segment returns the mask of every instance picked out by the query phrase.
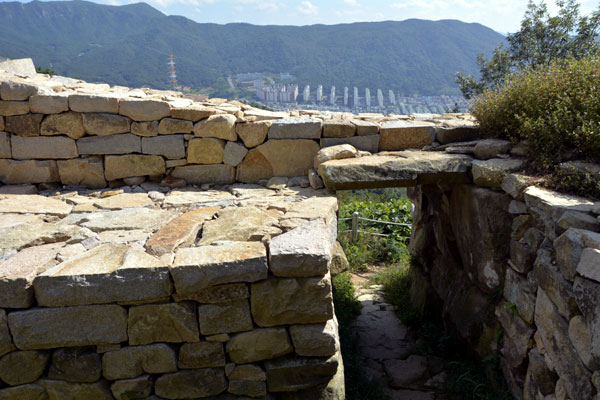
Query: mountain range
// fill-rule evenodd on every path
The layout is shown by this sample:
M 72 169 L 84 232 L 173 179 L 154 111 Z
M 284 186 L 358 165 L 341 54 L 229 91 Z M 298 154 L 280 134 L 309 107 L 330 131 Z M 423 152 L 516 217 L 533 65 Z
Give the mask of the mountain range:
M 12 58 L 32 57 L 37 66 L 53 69 L 57 74 L 89 80 L 136 87 L 169 88 L 168 61 L 170 53 L 175 57 L 178 80 L 181 84 L 194 88 L 210 87 L 232 74 L 248 72 L 290 72 L 300 85 L 350 87 L 392 89 L 403 95 L 459 94 L 454 78 L 456 72 L 477 73 L 476 54 L 489 54 L 504 39 L 502 35 L 480 24 L 449 20 L 433 21 L 412 19 L 403 21 L 370 22 L 334 25 L 290 26 L 262 26 L 240 23 L 222 25 L 196 22 L 181 16 L 167 16 L 145 3 L 116 6 L 102 5 L 85 1 L 65 1 L 47 2 L 33 1 L 29 3 L 0 2 L 0 56 Z

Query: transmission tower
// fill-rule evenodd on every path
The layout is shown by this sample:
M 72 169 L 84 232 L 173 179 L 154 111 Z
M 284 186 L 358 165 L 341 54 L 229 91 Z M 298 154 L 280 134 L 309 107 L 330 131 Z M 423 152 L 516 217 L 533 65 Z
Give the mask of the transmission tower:
M 174 58 L 173 54 L 170 54 L 168 65 L 169 65 L 170 79 L 171 84 L 175 87 L 177 87 L 177 78 L 176 74 Z

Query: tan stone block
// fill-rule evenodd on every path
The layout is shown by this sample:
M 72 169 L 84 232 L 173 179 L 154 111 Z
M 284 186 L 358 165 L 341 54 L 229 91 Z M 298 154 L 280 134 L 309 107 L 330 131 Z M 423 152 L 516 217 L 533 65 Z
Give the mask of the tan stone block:
M 153 380 L 149 375 L 145 375 L 136 378 L 117 381 L 111 385 L 111 391 L 115 399 L 124 400 L 135 398 L 136 399 L 149 398 L 152 392 L 153 384 Z
M 249 148 L 255 147 L 263 143 L 265 140 L 272 122 L 270 121 L 257 121 L 259 122 L 241 123 L 236 124 L 236 132 L 243 142 L 246 147 Z
M 107 352 L 103 355 L 102 362 L 102 368 L 104 377 L 109 380 L 126 379 L 134 378 L 144 374 L 157 374 L 173 372 L 177 371 L 177 355 L 174 349 L 165 344 L 150 344 L 152 345 L 127 347 L 114 351 Z
M 188 163 L 207 164 L 218 164 L 222 162 L 225 148 L 225 141 L 220 139 L 210 138 L 191 139 L 188 144 L 187 155 Z
M 199 122 L 194 125 L 194 133 L 196 137 L 217 138 L 232 141 L 236 141 L 237 137 L 235 125 L 236 121 L 236 117 L 229 114 L 221 114 L 217 115 L 213 115 Z
M 109 136 L 99 136 L 85 137 L 77 140 L 77 144 L 78 152 L 83 155 L 113 155 L 135 153 L 141 152 L 141 137 L 127 133 L 125 134 L 117 134 Z
M 46 116 L 42 122 L 40 131 L 41 135 L 66 135 L 74 139 L 77 139 L 85 135 L 85 130 L 83 125 L 81 113 L 67 112 L 64 113 Z
M 241 182 L 248 183 L 255 183 L 263 179 L 268 179 L 274 176 L 273 168 L 269 161 L 258 149 L 254 148 L 249 150 L 243 161 L 238 166 L 236 179 Z
M 12 342 L 12 339 L 8 329 L 7 318 L 5 310 L 0 309 L 0 356 L 15 350 L 17 350 Z
M 162 135 L 176 134 L 179 133 L 185 134 L 193 132 L 193 123 L 194 122 L 182 119 L 167 118 L 163 118 L 160 122 L 158 129 L 158 133 Z
M 22 115 L 26 114 L 30 112 L 30 107 L 28 101 L 0 101 L 0 115 L 5 116 L 11 116 Z
M 175 168 L 171 176 L 185 180 L 187 184 L 194 184 L 198 185 L 211 183 L 209 184 L 225 185 L 232 184 L 235 180 L 235 173 L 236 169 L 233 166 L 218 164 L 212 165 L 190 165 L 178 167 Z
M 356 132 L 358 136 L 364 136 L 377 135 L 379 132 L 379 126 L 377 123 L 368 121 L 354 119 L 351 121 L 356 127 Z
M 0 131 L 4 131 L 5 127 L 4 121 L 4 117 L 2 116 L 0 116 Z
M 241 163 L 244 158 L 249 151 L 242 145 L 236 142 L 232 142 L 228 141 L 226 144 L 223 157 L 223 163 L 229 165 L 234 166 L 234 167 Z
M 34 382 L 43 374 L 49 359 L 50 353 L 42 351 L 14 351 L 0 358 L 0 379 L 4 382 L 12 386 L 20 385 Z
M 193 300 L 200 303 L 207 303 L 211 304 L 220 303 L 249 298 L 249 290 L 246 283 L 235 283 L 231 284 L 227 284 L 214 286 L 186 294 L 174 294 L 173 298 L 177 301 L 188 300 Z
M 34 308 L 29 310 L 12 312 L 8 316 L 9 327 L 15 344 L 18 348 L 23 350 L 81 346 L 119 343 L 127 340 L 127 312 L 123 307 L 116 305 L 95 305 L 91 306 L 65 307 L 59 308 Z
M 109 383 L 105 381 L 101 381 L 94 383 L 74 383 L 58 380 L 41 379 L 37 383 L 45 388 L 50 400 L 67 399 L 103 400 L 114 400 L 109 389 Z
M 19 184 L 32 183 L 55 182 L 60 182 L 56 161 L 52 160 L 43 161 L 37 160 L 32 160 L 18 161 L 6 159 L 0 159 L 0 181 L 5 184 Z
M 333 308 L 331 286 L 331 279 L 329 274 L 322 278 L 290 279 L 269 279 L 265 281 L 251 284 L 251 308 L 254 321 L 257 325 L 265 327 L 289 324 L 312 323 L 325 322 L 333 317 Z M 295 299 L 293 303 L 284 299 Z
M 0 158 L 11 158 L 12 156 L 11 146 L 10 141 L 10 136 L 9 134 L 4 132 L 0 132 Z
M 248 331 L 253 329 L 253 324 L 247 299 L 243 299 L 225 303 L 201 305 L 198 308 L 198 316 L 201 335 L 212 335 L 216 334 Z
M 146 193 L 121 193 L 119 194 L 95 200 L 93 204 L 101 209 L 115 210 L 119 210 L 128 208 L 149 207 L 153 205 L 153 202 Z
M 87 228 L 95 232 L 115 231 L 114 235 L 110 240 L 116 240 L 115 237 L 124 233 L 119 231 L 143 231 L 143 235 L 149 235 L 149 232 L 163 225 L 176 215 L 173 210 L 164 210 L 144 208 L 126 208 L 121 210 L 115 210 L 96 212 L 83 213 L 79 214 L 74 213 L 63 219 L 62 224 L 78 224 L 79 226 Z M 146 240 L 147 237 L 137 235 L 133 241 Z
M 131 123 L 131 133 L 140 136 L 147 137 L 158 136 L 158 121 L 154 121 L 138 122 L 135 121 Z
M 410 148 L 421 148 L 432 143 L 435 139 L 436 132 L 433 126 L 422 124 L 418 124 L 402 121 L 392 121 L 381 124 L 380 135 L 379 151 L 393 151 L 402 150 Z
M 42 120 L 43 114 L 25 114 L 27 115 L 12 116 L 6 117 L 5 130 L 10 133 L 20 136 L 27 137 L 40 136 L 40 125 Z
M 254 240 L 259 240 L 263 236 L 256 237 L 257 232 L 277 224 L 277 219 L 270 215 L 266 211 L 253 207 L 247 206 L 245 207 L 229 207 L 219 212 L 219 218 L 215 220 L 209 221 L 204 224 L 202 236 L 198 244 L 206 245 L 221 241 L 238 241 L 242 242 Z
M 213 217 L 219 209 L 218 207 L 207 207 L 189 211 L 174 219 L 160 229 L 150 237 L 145 246 L 149 254 L 160 256 L 164 254 L 174 252 L 177 247 L 193 245 L 196 237 L 201 226 L 204 221 Z
M 222 343 L 214 342 L 200 342 L 198 343 L 186 343 L 182 345 L 179 354 L 178 368 L 183 369 L 192 369 L 214 367 L 224 367 L 226 362 L 225 354 Z
M 192 105 L 182 107 L 176 106 L 172 107 L 171 111 L 171 115 L 173 118 L 182 119 L 190 121 L 196 122 L 200 120 L 205 119 L 217 113 L 217 109 L 204 106 L 197 104 L 190 104 Z
M 317 171 L 319 166 L 323 163 L 327 161 L 340 159 L 353 158 L 359 157 L 360 155 L 359 151 L 351 145 L 347 144 L 343 144 L 341 145 L 333 146 L 320 149 L 314 158 L 314 162 L 313 166 Z
M 165 172 L 165 165 L 163 157 L 152 155 L 124 155 L 122 156 L 106 156 L 105 161 L 105 175 L 107 180 L 114 180 L 129 177 L 151 175 L 149 176 L 163 175 Z
M 168 135 L 170 136 L 148 137 L 142 138 L 142 153 L 147 154 L 161 155 L 168 159 L 180 159 L 186 157 L 185 145 L 183 135 Z
M 21 101 L 28 100 L 29 97 L 38 93 L 38 87 L 34 85 L 28 84 L 23 82 L 11 81 L 2 81 L 0 85 L 0 97 L 2 100 Z
M 119 114 L 126 116 L 135 121 L 150 121 L 159 120 L 170 115 L 170 107 L 169 103 L 163 101 L 150 99 L 121 99 L 119 102 Z
M 36 137 L 29 137 L 13 136 L 11 140 L 12 156 L 16 159 L 66 159 L 79 157 L 76 144 L 74 140 L 66 137 L 44 137 L 40 136 Z
M 132 345 L 140 345 L 158 342 L 180 343 L 181 342 L 199 342 L 199 336 L 198 325 L 195 306 L 191 303 L 174 303 L 151 305 L 134 306 L 129 309 L 129 320 L 128 324 L 129 342 Z
M 62 95 L 34 95 L 29 98 L 30 109 L 32 113 L 51 114 L 56 114 L 64 112 L 69 111 L 68 100 L 68 96 Z
M 106 113 L 83 113 L 82 115 L 84 128 L 87 133 L 91 135 L 105 136 L 130 132 L 131 121 L 129 118 L 118 115 Z
M 335 354 L 339 349 L 338 325 L 336 319 L 332 319 L 323 324 L 316 324 L 296 325 L 290 326 L 290 333 L 296 354 L 303 356 L 330 356 Z
M 248 332 L 241 333 L 236 335 L 227 343 L 226 348 L 228 354 L 232 361 L 238 364 L 244 364 L 264 360 L 275 358 L 292 352 L 293 350 L 289 337 L 285 328 L 268 328 L 266 329 L 258 329 Z
M 318 139 L 321 137 L 322 129 L 322 121 L 317 119 L 305 117 L 292 117 L 273 121 L 268 134 L 268 139 Z
M 155 392 L 157 396 L 172 399 L 180 399 L 213 397 L 227 390 L 227 383 L 223 369 L 207 368 L 206 369 L 186 370 L 164 375 L 158 378 L 155 383 Z
M 266 381 L 266 374 L 260 366 L 252 364 L 237 365 L 233 370 L 227 377 L 231 380 L 254 381 L 260 382 L 261 381 Z
M 62 160 L 57 161 L 58 173 L 59 174 L 61 183 L 65 185 L 84 186 L 93 189 L 106 187 L 106 181 L 104 177 L 104 169 L 102 159 L 86 158 L 76 158 L 78 159 Z
M 0 400 L 49 400 L 48 395 L 44 387 L 37 384 L 27 384 L 14 387 L 8 387 L 0 390 Z
M 91 348 L 81 347 L 76 347 L 72 348 L 66 348 L 55 350 L 52 355 L 52 362 L 48 374 L 48 378 L 73 382 L 92 383 L 98 381 L 101 377 L 102 368 L 101 361 L 101 356 Z
M 109 113 L 117 114 L 119 110 L 119 103 L 118 98 L 99 95 L 83 94 L 74 94 L 69 96 L 69 107 L 72 111 L 81 112 L 86 112 Z
M 262 154 L 272 167 L 274 176 L 299 176 L 306 175 L 308 170 L 312 168 L 314 158 L 320 149 L 319 144 L 312 140 L 270 140 L 256 148 Z
M 327 120 L 323 122 L 323 137 L 340 138 L 351 137 L 356 134 L 356 126 L 352 122 L 344 120 Z
M 328 358 L 312 357 L 295 357 L 289 356 L 264 362 L 267 375 L 267 383 L 269 392 L 283 392 L 296 391 L 313 388 L 319 385 L 325 385 L 329 383 L 338 370 L 338 368 L 343 368 L 340 357 L 337 354 Z M 344 398 L 334 396 L 330 398 Z

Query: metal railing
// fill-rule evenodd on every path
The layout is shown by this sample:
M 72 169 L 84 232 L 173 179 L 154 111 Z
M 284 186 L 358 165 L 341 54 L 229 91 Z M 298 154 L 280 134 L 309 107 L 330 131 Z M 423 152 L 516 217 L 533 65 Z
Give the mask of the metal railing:
M 350 218 L 340 218 L 339 221 L 345 221 L 352 220 L 352 230 L 346 230 L 341 232 L 346 233 L 352 233 L 352 241 L 355 242 L 358 240 L 358 233 L 368 234 L 369 235 L 381 237 L 389 237 L 389 234 L 383 234 L 365 231 L 359 229 L 359 221 L 364 221 L 381 224 L 388 225 L 407 227 L 412 227 L 412 224 L 383 221 L 360 217 L 359 212 L 355 211 Z M 410 237 L 401 237 L 405 239 Z

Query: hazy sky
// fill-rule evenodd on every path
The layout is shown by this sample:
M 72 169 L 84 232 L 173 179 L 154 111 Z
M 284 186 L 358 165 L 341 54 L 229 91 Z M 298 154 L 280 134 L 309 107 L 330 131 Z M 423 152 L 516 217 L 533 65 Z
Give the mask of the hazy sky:
M 244 22 L 263 25 L 269 24 L 288 25 L 331 24 L 364 21 L 400 20 L 411 18 L 438 20 L 443 19 L 457 19 L 467 22 L 478 22 L 500 32 L 512 32 L 518 29 L 528 0 L 146 0 L 146 2 L 168 15 L 181 15 L 199 22 L 212 22 L 217 23 Z M 598 6 L 598 0 L 580 0 L 582 13 L 588 14 Z M 98 3 L 117 5 L 139 2 L 139 0 L 94 0 Z M 548 4 L 553 5 L 555 1 L 549 0 Z

